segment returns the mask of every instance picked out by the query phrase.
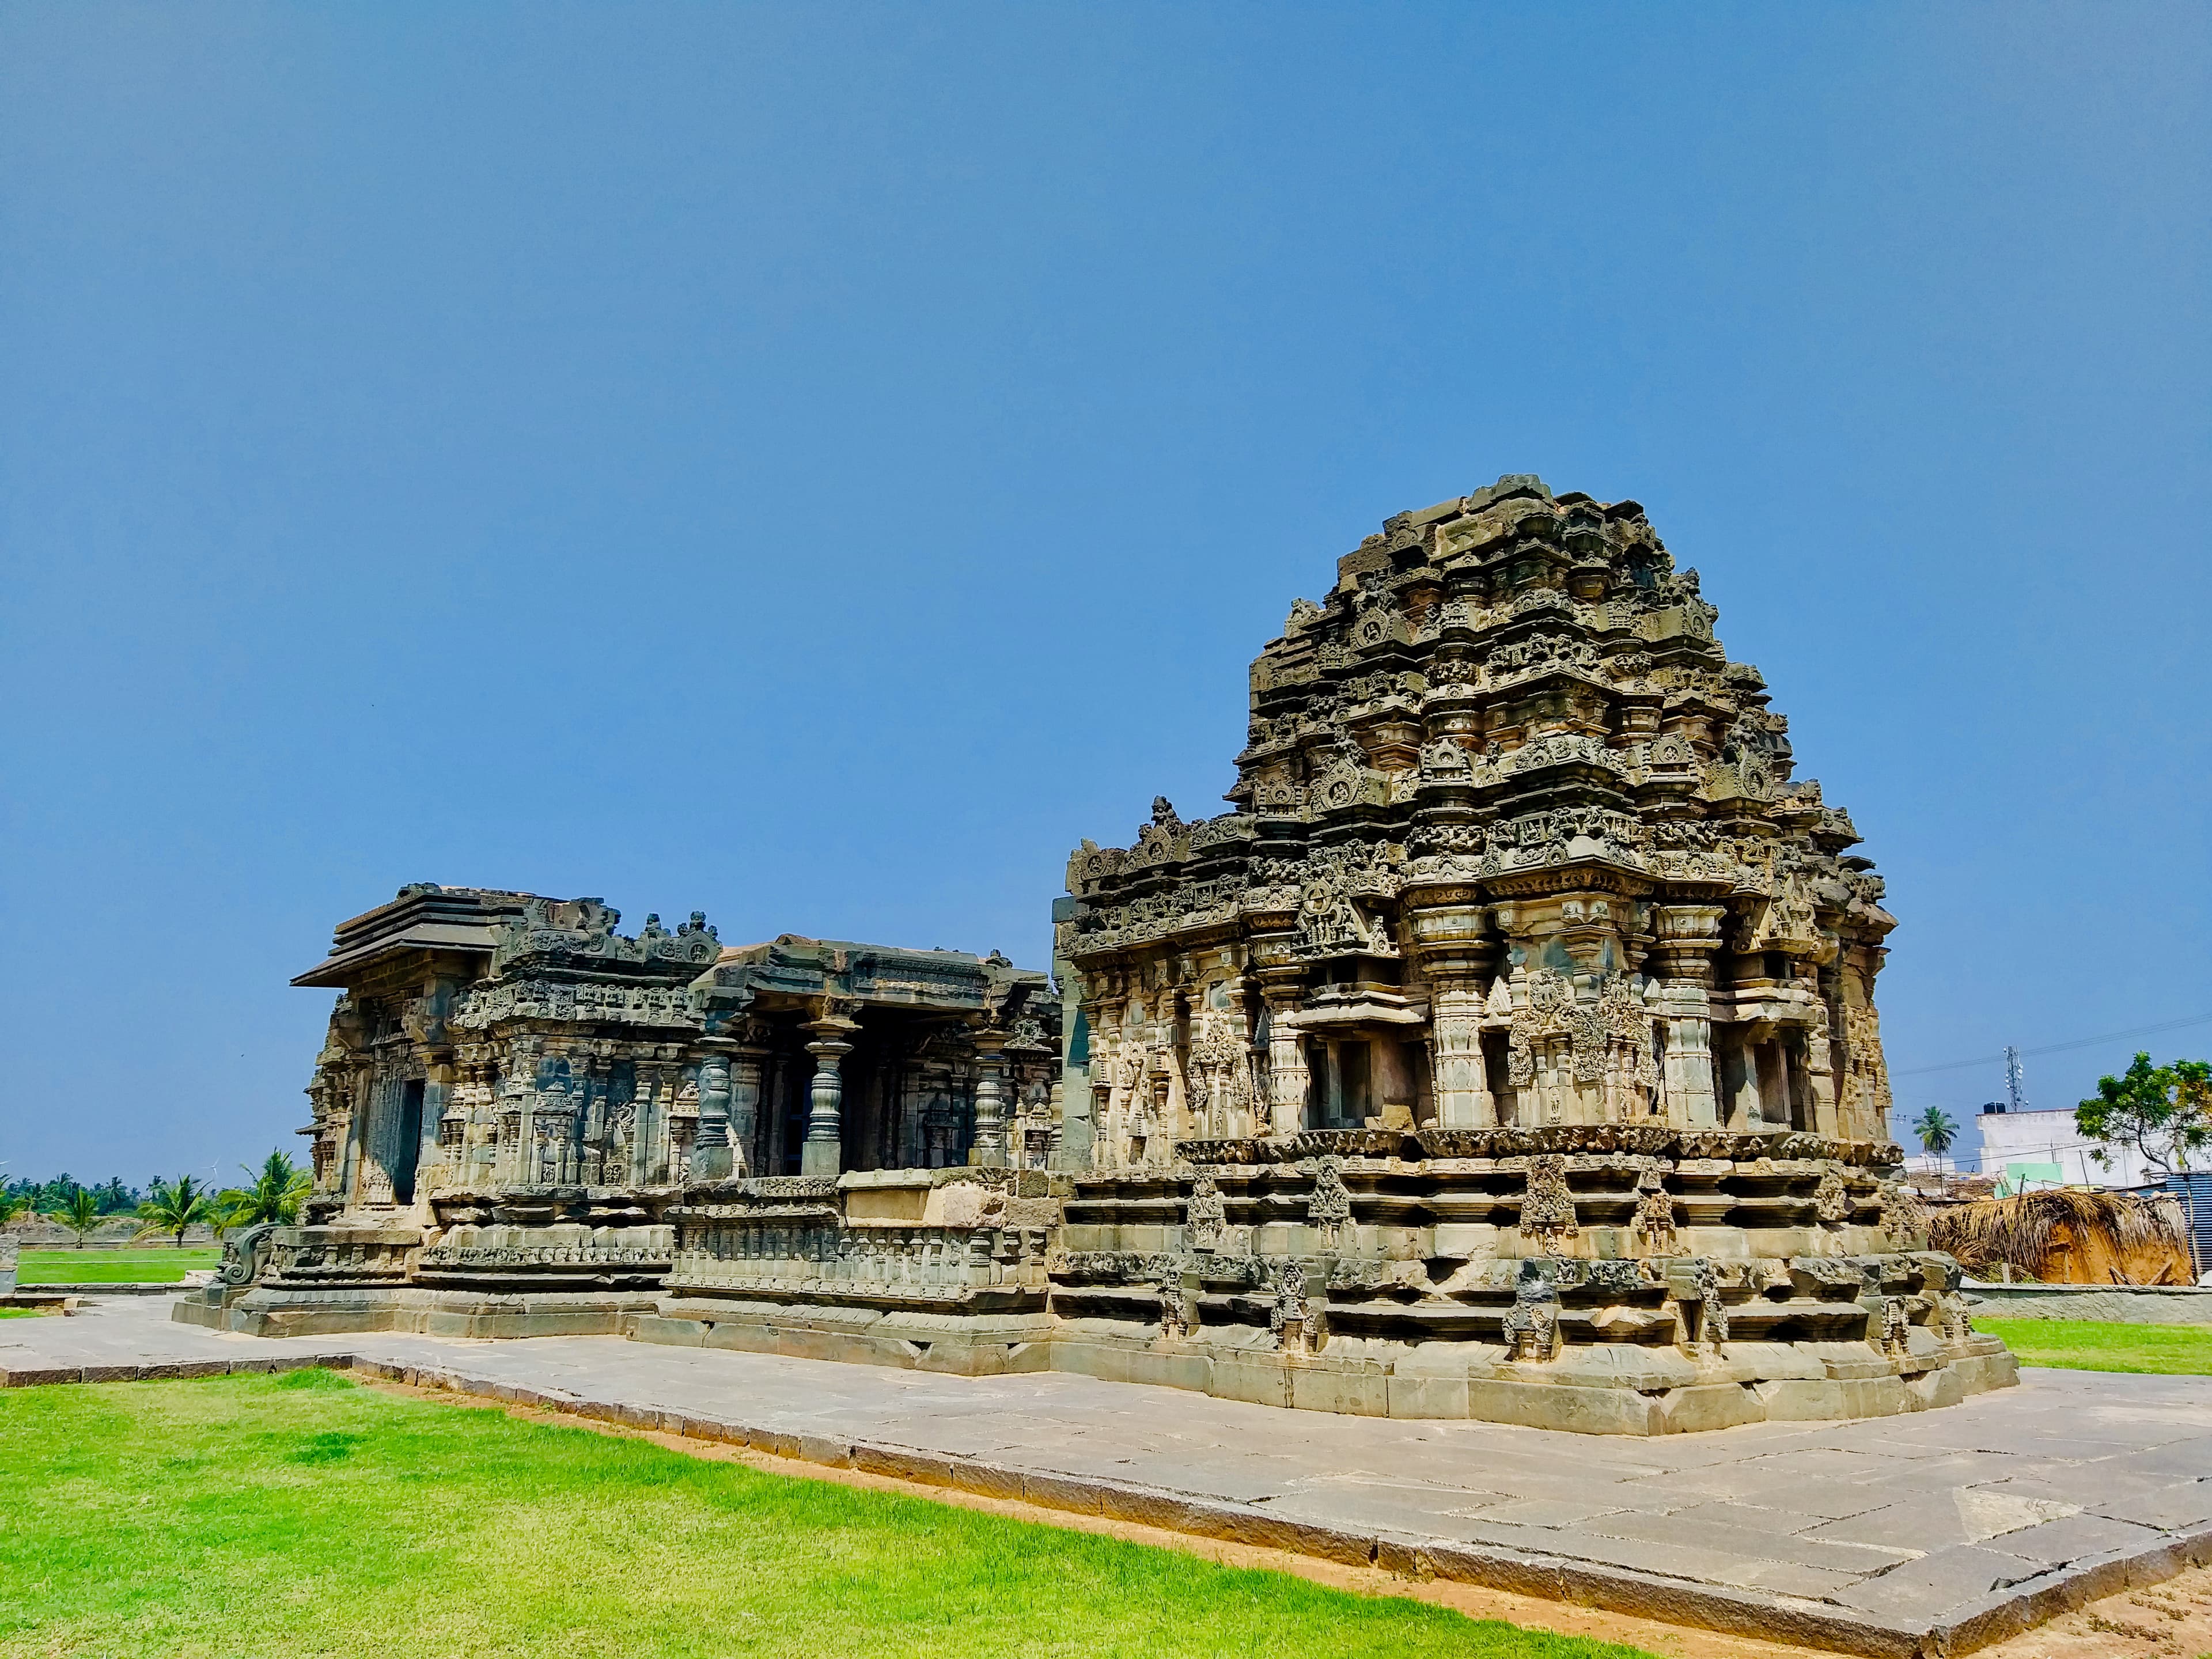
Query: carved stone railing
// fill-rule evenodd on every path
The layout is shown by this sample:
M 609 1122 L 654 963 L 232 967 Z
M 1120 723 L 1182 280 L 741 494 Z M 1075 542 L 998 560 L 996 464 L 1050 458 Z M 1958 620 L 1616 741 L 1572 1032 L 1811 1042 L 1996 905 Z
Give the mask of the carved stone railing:
M 1042 1306 L 1048 1230 L 986 1225 L 971 1227 L 900 1224 L 845 1227 L 830 1214 L 790 1213 L 801 1206 L 688 1206 L 671 1212 L 679 1232 L 667 1289 L 672 1295 L 726 1295 L 883 1306 Z

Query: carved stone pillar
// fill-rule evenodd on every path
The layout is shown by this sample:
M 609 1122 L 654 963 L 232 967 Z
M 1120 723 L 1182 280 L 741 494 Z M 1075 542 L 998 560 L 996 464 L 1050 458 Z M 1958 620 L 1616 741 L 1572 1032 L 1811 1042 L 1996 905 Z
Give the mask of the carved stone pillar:
M 1000 1050 L 1004 1034 L 980 1031 L 976 1037 L 979 1072 L 975 1095 L 974 1133 L 968 1158 L 969 1165 L 1000 1167 L 1009 1164 L 1004 1111 L 1005 1063 Z
M 763 1097 L 764 1048 L 741 1045 L 732 1049 L 730 1059 L 730 1097 L 728 1104 L 728 1135 L 731 1150 L 730 1176 L 745 1176 L 759 1166 L 763 1152 L 758 1143 L 759 1110 Z
M 842 1172 L 842 1060 L 853 1048 L 848 1036 L 854 1028 L 851 1021 L 831 1018 L 808 1023 L 805 1029 L 816 1035 L 805 1046 L 817 1062 L 809 1095 L 810 1112 L 800 1157 L 800 1174 L 810 1176 L 835 1176 Z
M 1711 1128 L 1719 1124 L 1718 1097 L 1711 1042 L 1712 955 L 1719 945 L 1725 908 L 1717 905 L 1661 905 L 1653 912 L 1656 937 L 1652 962 L 1661 981 L 1656 999 L 1664 1030 L 1663 1092 L 1670 1123 L 1680 1127 Z
M 731 1176 L 736 1159 L 732 1143 L 730 1112 L 733 1088 L 732 1057 L 720 1040 L 702 1039 L 700 1046 L 705 1050 L 698 1068 L 698 1115 L 690 1164 L 691 1178 L 700 1181 L 717 1181 Z

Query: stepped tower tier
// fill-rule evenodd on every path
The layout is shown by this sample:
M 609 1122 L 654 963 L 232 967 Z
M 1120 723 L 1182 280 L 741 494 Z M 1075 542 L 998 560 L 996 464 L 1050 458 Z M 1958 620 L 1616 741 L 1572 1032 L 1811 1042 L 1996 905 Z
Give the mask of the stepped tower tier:
M 1548 1128 L 1617 1123 L 1763 1137 L 1797 1131 L 1847 1142 L 1882 1141 L 1888 1094 L 1873 992 L 1892 918 L 1849 816 L 1794 775 L 1787 727 L 1755 666 L 1728 659 L 1694 570 L 1678 570 L 1638 504 L 1553 494 L 1534 477 L 1510 476 L 1477 494 L 1395 517 L 1338 562 L 1336 582 L 1318 604 L 1301 598 L 1250 669 L 1250 731 L 1225 815 L 1187 823 L 1161 799 L 1130 848 L 1084 845 L 1071 857 L 1058 951 L 1075 977 L 1086 1032 L 1092 1164 L 1105 1169 L 1175 1162 L 1177 1141 L 1359 1128 Z

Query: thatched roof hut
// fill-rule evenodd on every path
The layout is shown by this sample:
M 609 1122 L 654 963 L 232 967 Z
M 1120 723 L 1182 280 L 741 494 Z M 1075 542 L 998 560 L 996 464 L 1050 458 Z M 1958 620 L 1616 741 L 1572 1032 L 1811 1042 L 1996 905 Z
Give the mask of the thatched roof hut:
M 2180 1201 L 2166 1194 L 2142 1194 L 2102 1189 L 2061 1188 L 1934 1209 L 1929 1221 L 1930 1248 L 1951 1254 L 1972 1276 L 1990 1280 L 2009 1276 L 2048 1284 L 2187 1285 L 2193 1282 L 2186 1217 Z

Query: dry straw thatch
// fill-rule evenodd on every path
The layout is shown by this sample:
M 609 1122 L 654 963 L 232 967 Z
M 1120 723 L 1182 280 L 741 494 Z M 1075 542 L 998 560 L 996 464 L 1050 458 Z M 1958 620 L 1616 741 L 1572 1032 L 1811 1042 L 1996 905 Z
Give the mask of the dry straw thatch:
M 2062 1188 L 1972 1202 L 1938 1210 L 1929 1217 L 1929 1248 L 1950 1254 L 1976 1278 L 1997 1279 L 2008 1265 L 2012 1277 L 2050 1283 L 2187 1284 L 2192 1281 L 2186 1218 L 2179 1200 L 2167 1194 L 2147 1195 L 2099 1189 Z

